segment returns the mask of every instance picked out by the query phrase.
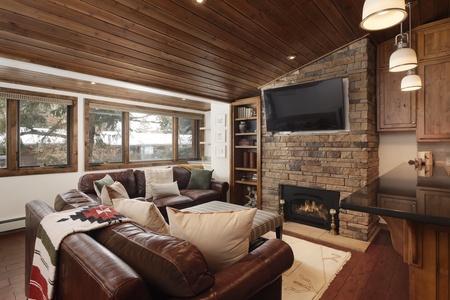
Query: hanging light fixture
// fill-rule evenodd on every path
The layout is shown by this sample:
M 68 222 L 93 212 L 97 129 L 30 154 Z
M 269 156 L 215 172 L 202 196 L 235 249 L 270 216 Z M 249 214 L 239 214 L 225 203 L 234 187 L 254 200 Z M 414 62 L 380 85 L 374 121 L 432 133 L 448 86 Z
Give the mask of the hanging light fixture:
M 364 29 L 369 31 L 385 29 L 396 25 L 400 23 L 407 18 L 407 13 L 405 7 L 405 0 L 366 0 L 363 7 L 362 20 L 359 26 Z
M 416 75 L 414 71 L 415 70 L 408 70 L 407 75 L 402 79 L 401 84 L 401 91 L 412 91 L 417 90 L 422 88 L 422 82 L 420 76 Z
M 417 67 L 418 65 L 417 56 L 415 51 L 411 48 L 407 47 L 409 41 L 409 37 L 407 33 L 402 33 L 397 35 L 395 39 L 395 43 L 398 48 L 390 57 L 389 64 L 389 72 L 397 72 L 406 71 Z
M 409 7 L 409 33 L 403 33 L 402 23 L 400 25 L 401 33 L 395 37 L 395 43 L 398 49 L 391 55 L 389 63 L 389 72 L 398 72 L 405 71 L 416 68 L 418 64 L 416 52 L 412 49 L 411 38 L 411 2 L 405 5 Z
M 407 76 L 404 77 L 401 82 L 401 91 L 412 91 L 417 90 L 422 88 L 422 82 L 420 76 L 416 75 L 413 69 L 409 69 L 407 72 Z M 412 51 L 411 37 L 412 39 L 411 30 L 411 10 L 412 2 L 408 2 L 407 6 L 409 10 L 409 27 L 410 37 L 409 46 Z M 417 56 L 415 56 L 415 60 L 417 61 Z

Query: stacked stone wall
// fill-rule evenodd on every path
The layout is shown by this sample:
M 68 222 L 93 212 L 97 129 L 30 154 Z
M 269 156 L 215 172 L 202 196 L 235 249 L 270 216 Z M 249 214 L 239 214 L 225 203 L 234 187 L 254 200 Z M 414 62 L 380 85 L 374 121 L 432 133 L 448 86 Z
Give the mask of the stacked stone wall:
M 262 201 L 263 209 L 279 211 L 279 185 L 284 184 L 329 190 L 339 191 L 342 199 L 377 178 L 379 165 L 378 150 L 379 141 L 376 126 L 375 65 L 375 48 L 368 39 L 361 39 L 339 50 L 264 87 L 266 89 L 301 83 L 340 77 L 348 77 L 348 113 L 349 131 L 308 133 L 274 134 L 266 132 L 264 120 L 262 131 Z M 340 209 L 341 228 L 340 235 L 367 241 L 375 230 L 378 223 L 378 217 Z M 263 111 L 263 121 L 265 116 Z

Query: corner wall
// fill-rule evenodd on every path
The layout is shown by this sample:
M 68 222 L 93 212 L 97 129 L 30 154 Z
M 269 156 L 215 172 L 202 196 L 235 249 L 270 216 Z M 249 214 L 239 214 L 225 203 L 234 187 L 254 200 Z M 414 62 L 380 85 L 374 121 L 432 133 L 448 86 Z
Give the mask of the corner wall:
M 348 77 L 349 83 L 349 100 L 348 115 L 350 126 L 349 131 L 317 133 L 273 134 L 267 132 L 265 126 L 265 114 L 263 111 L 262 146 L 262 201 L 263 209 L 279 211 L 279 185 L 284 184 L 339 191 L 342 199 L 378 177 L 379 158 L 378 153 L 379 140 L 376 128 L 375 64 L 375 48 L 366 37 L 357 41 L 313 63 L 263 87 L 265 89 L 338 77 Z M 375 231 L 379 218 L 373 215 L 340 209 L 340 235 L 367 241 Z

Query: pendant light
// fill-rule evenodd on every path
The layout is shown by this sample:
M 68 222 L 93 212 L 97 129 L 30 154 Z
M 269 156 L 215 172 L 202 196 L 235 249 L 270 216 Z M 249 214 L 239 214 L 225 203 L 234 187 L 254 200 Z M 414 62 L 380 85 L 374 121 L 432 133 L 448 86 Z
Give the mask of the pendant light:
M 405 5 L 409 8 L 409 33 L 403 33 L 402 22 L 400 26 L 401 33 L 395 37 L 395 43 L 398 48 L 391 56 L 389 62 L 389 72 L 398 72 L 405 71 L 416 68 L 418 66 L 418 62 L 416 52 L 412 49 L 411 38 L 411 2 Z
M 407 13 L 405 7 L 405 0 L 366 0 L 363 7 L 362 20 L 360 24 L 361 28 L 369 31 L 385 29 L 396 25 L 400 23 L 407 18 Z
M 395 39 L 395 43 L 398 48 L 395 52 L 391 54 L 389 62 L 389 72 L 397 72 L 406 71 L 417 67 L 418 65 L 417 56 L 415 50 L 407 47 L 409 41 L 409 37 L 407 33 L 402 33 L 397 35 Z
M 401 91 L 412 91 L 417 90 L 422 88 L 422 82 L 420 76 L 416 75 L 414 71 L 415 70 L 408 70 L 407 75 L 402 79 L 401 84 Z

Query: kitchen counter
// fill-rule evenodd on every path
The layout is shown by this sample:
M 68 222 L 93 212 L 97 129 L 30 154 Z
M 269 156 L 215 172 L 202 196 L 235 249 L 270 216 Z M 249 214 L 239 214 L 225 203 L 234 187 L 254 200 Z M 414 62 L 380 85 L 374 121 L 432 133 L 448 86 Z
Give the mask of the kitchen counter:
M 381 176 L 377 180 L 347 197 L 340 204 L 341 208 L 376 214 L 378 215 L 441 225 L 450 226 L 450 178 L 444 166 L 433 166 L 431 172 L 433 176 L 419 176 L 422 172 L 417 170 L 414 165 L 409 165 L 407 162 L 402 164 Z
M 403 163 L 380 177 L 372 183 L 362 188 L 344 199 L 340 204 L 340 208 L 381 215 L 389 227 L 394 248 L 403 258 L 409 268 L 409 299 L 450 299 L 450 262 L 449 258 L 450 252 L 450 178 L 444 166 L 434 166 L 425 170 L 417 170 L 414 165 Z

